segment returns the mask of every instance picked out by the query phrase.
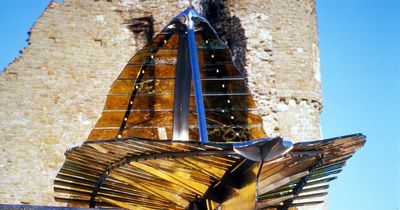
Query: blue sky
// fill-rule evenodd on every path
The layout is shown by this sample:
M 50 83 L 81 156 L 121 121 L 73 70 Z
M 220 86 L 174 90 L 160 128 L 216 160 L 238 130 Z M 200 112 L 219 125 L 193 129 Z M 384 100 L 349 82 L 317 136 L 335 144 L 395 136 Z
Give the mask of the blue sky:
M 323 133 L 326 138 L 361 132 L 367 135 L 367 143 L 348 163 L 343 172 L 339 174 L 339 178 L 331 183 L 329 202 L 330 210 L 344 210 L 351 209 L 355 210 L 374 209 L 391 210 L 400 209 L 400 150 L 399 137 L 396 132 L 400 132 L 400 0 L 390 0 L 383 1 L 363 0 L 346 0 L 324 1 L 317 1 L 317 9 L 320 45 L 321 67 L 323 83 L 324 107 L 322 115 L 322 123 Z M 21 49 L 26 46 L 27 33 L 46 6 L 50 0 L 17 0 L 9 1 L 1 0 L 0 5 L 0 71 L 18 55 Z
M 333 182 L 330 189 L 330 209 L 336 210 L 347 209 L 400 209 L 400 196 L 399 192 L 400 184 L 400 151 L 399 136 L 395 134 L 400 131 L 400 30 L 400 1 L 344 0 L 336 0 L 334 1 L 317 1 L 317 8 L 319 28 L 321 63 L 323 82 L 324 107 L 322 117 L 322 126 L 325 137 L 329 137 L 356 132 L 361 132 L 367 135 L 367 143 L 348 163 L 343 172 L 339 175 L 339 179 Z

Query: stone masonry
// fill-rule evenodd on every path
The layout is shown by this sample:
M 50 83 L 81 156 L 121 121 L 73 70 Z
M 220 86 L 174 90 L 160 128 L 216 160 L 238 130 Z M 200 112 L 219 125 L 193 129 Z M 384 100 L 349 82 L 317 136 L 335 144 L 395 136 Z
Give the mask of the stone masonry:
M 135 20 L 145 17 L 154 20 L 152 27 L 157 34 L 173 16 L 189 6 L 189 0 L 65 0 L 61 2 L 52 1 L 31 29 L 28 45 L 22 52 L 0 75 L 0 203 L 44 205 L 60 205 L 53 200 L 53 180 L 64 160 L 64 151 L 83 142 L 96 122 L 103 107 L 106 96 L 111 84 L 135 52 L 145 45 L 148 35 L 146 31 L 134 30 L 132 24 Z M 195 2 L 195 6 L 207 16 L 218 32 L 231 48 L 233 57 L 240 70 L 247 75 L 248 84 L 258 104 L 259 114 L 263 116 L 265 131 L 271 136 L 280 135 L 292 141 L 321 139 L 319 118 L 322 107 L 317 28 L 314 0 L 210 0 Z

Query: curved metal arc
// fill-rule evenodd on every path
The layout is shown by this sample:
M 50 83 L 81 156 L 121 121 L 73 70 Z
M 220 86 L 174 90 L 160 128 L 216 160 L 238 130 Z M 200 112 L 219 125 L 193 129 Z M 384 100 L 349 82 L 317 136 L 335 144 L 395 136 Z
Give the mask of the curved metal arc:
M 322 154 L 318 156 L 318 160 L 316 164 L 315 164 L 308 168 L 309 174 L 301 178 L 300 180 L 293 189 L 292 193 L 293 197 L 293 198 L 286 200 L 283 203 L 283 207 L 287 209 L 293 204 L 294 199 L 296 199 L 305 186 L 309 180 L 313 173 L 316 169 L 317 168 L 323 164 L 324 160 L 324 155 Z
M 217 32 L 214 29 L 205 17 L 204 17 L 195 11 L 195 9 L 191 7 L 188 7 L 183 11 L 170 20 L 167 25 L 162 31 L 166 30 L 168 27 L 176 22 L 180 22 L 182 24 L 186 25 L 188 29 L 192 29 L 195 30 L 198 24 L 195 24 L 194 20 L 196 19 L 203 23 L 207 24 L 214 34 L 217 35 Z M 219 42 L 226 46 L 226 44 L 217 36 L 216 37 Z M 184 20 L 184 21 L 181 20 L 182 16 Z
M 94 187 L 90 196 L 89 205 L 90 208 L 95 208 L 96 203 L 95 199 L 104 182 L 114 168 L 119 168 L 130 162 L 135 161 L 143 161 L 151 159 L 157 159 L 174 158 L 189 157 L 200 156 L 198 155 L 205 156 L 210 156 L 233 155 L 238 154 L 232 150 L 213 150 L 211 151 L 200 151 L 182 152 L 160 153 L 149 154 L 136 156 L 128 156 L 124 157 L 110 165 L 104 170 L 102 174 L 99 178 Z
M 133 85 L 133 89 L 130 95 L 129 104 L 128 102 L 127 107 L 124 116 L 122 120 L 116 137 L 117 139 L 121 139 L 124 130 L 127 123 L 127 120 L 124 120 L 129 118 L 131 110 L 133 106 L 137 93 L 139 90 L 135 88 L 137 84 L 142 82 L 143 76 L 144 74 L 142 70 L 144 66 L 145 65 L 142 65 L 138 73 L 137 78 L 135 81 L 135 83 Z M 162 45 L 163 43 L 161 42 L 156 45 L 159 46 L 151 50 L 152 54 L 156 53 L 159 49 L 158 47 Z M 149 55 L 145 63 L 148 63 L 152 61 L 151 55 Z M 169 35 L 168 38 L 172 35 Z M 136 55 L 135 53 L 134 58 Z

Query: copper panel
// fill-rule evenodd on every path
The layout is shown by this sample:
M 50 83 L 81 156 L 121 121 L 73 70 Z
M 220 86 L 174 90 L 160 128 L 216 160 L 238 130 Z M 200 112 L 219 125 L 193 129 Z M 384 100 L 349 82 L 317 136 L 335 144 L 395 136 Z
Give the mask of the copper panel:
M 97 123 L 96 122 L 95 128 L 108 127 L 114 127 L 118 129 L 119 128 L 124 117 L 125 112 L 103 112 L 100 118 Z
M 117 137 L 118 129 L 92 129 L 91 133 L 89 135 L 87 140 L 90 141 L 101 140 L 105 140 L 114 139 Z
M 279 180 L 304 171 L 308 171 L 308 168 L 313 165 L 317 162 L 317 158 L 309 158 L 304 160 L 303 160 L 299 163 L 292 166 L 287 167 L 275 174 L 268 177 L 260 176 L 259 186 L 261 188 Z
M 128 128 L 130 127 L 145 126 L 143 127 L 150 126 L 172 126 L 173 122 L 173 115 L 172 111 L 156 111 L 158 112 L 150 111 L 131 111 L 127 121 L 126 127 Z
M 280 172 L 290 166 L 295 164 L 299 162 L 304 158 L 301 157 L 288 157 L 281 161 L 276 162 L 272 164 L 267 164 L 269 163 L 264 164 L 263 168 L 260 174 L 261 177 L 268 177 L 272 176 L 272 175 Z
M 105 103 L 104 110 L 126 110 L 126 107 L 127 109 L 129 103 L 130 97 L 129 95 L 108 95 Z
M 139 75 L 139 73 L 143 73 L 143 78 L 175 78 L 176 66 L 172 64 L 159 64 L 157 65 L 146 66 L 140 65 L 126 65 L 122 72 L 121 73 L 118 78 L 124 79 L 125 78 L 137 78 Z
M 242 79 L 238 80 L 203 80 L 202 83 L 203 93 L 206 94 L 237 94 L 239 93 L 246 94 L 250 93 L 248 89 L 244 80 L 245 79 Z M 222 98 L 221 96 L 221 100 L 225 100 Z
M 134 64 L 153 63 L 168 64 L 172 63 L 176 63 L 177 51 L 176 49 L 167 49 L 159 48 L 161 49 L 151 50 L 143 49 L 137 52 L 133 58 L 127 63 L 130 64 Z
M 206 109 L 226 109 L 228 105 L 228 99 L 229 101 L 229 105 L 231 108 L 246 109 L 252 109 L 256 108 L 256 104 L 255 103 L 252 99 L 251 95 L 230 95 L 228 96 L 204 96 L 204 105 Z
M 97 128 L 102 127 L 120 127 L 123 120 L 127 121 L 126 126 L 127 128 L 134 126 L 138 127 L 155 126 L 172 126 L 172 116 L 173 116 L 171 111 L 147 111 L 131 111 L 129 117 L 124 119 L 125 112 L 122 111 L 118 112 L 103 112 L 101 117 L 97 123 L 95 127 Z
M 122 136 L 122 138 L 127 138 L 134 137 L 138 138 L 155 139 L 172 139 L 172 128 L 127 128 L 123 131 Z
M 135 109 L 156 109 L 154 110 L 161 109 L 173 109 L 174 97 L 173 95 L 149 95 L 147 96 L 137 95 L 134 100 L 132 108 Z
M 223 126 L 211 128 L 207 128 L 209 141 L 218 142 L 236 142 L 247 141 L 250 139 L 254 139 L 265 138 L 266 136 L 265 132 L 260 124 L 259 126 L 251 127 L 248 128 L 244 127 L 233 127 Z M 194 140 L 195 140 L 199 139 L 198 128 L 189 128 L 189 139 Z
M 174 49 L 178 48 L 179 38 L 179 34 L 169 34 L 161 33 L 159 34 L 153 38 L 153 42 L 150 44 L 145 46 L 144 49 L 164 48 L 170 48 Z M 203 35 L 201 34 L 196 34 L 195 38 L 198 47 L 201 48 L 206 46 L 206 43 Z M 208 41 L 209 43 L 213 43 L 217 41 L 217 37 L 209 37 Z
M 144 79 L 139 81 L 133 80 L 116 80 L 113 84 L 109 94 L 131 94 L 133 89 L 137 89 L 138 91 L 137 95 L 138 94 L 155 94 L 159 93 L 168 94 L 173 94 L 174 92 L 174 88 L 175 80 L 173 79 Z
M 206 64 L 199 64 L 200 66 L 200 74 L 202 79 L 213 78 L 221 78 L 225 77 L 230 78 L 228 77 L 240 78 L 244 78 L 241 74 L 236 68 L 233 63 L 219 63 L 211 64 L 213 63 L 210 63 Z
M 160 33 L 153 38 L 153 42 L 150 44 L 145 46 L 144 48 L 146 49 L 150 48 L 151 49 L 158 47 L 167 48 L 174 48 L 174 49 L 178 47 L 179 37 L 179 35 L 177 34 L 170 34 Z
M 139 73 L 143 71 L 143 78 L 175 78 L 176 65 L 172 64 L 161 64 L 153 65 L 155 64 L 135 65 L 128 65 L 124 69 L 118 77 L 122 79 L 127 78 L 138 78 Z M 215 63 L 217 64 L 200 64 L 200 73 L 202 79 L 213 78 L 245 78 L 241 74 L 232 63 L 221 64 Z
M 232 58 L 229 50 L 228 49 L 224 49 L 222 50 L 198 50 L 198 57 L 200 65 L 203 63 L 203 64 L 222 63 L 232 63 Z
M 168 109 L 172 110 L 173 107 L 174 97 L 173 95 L 150 95 L 146 96 L 140 95 L 136 95 L 132 109 L 152 109 L 157 110 L 164 109 Z M 129 102 L 130 96 L 128 95 L 108 95 L 107 98 L 104 110 L 125 110 Z M 228 97 L 232 109 L 255 109 L 256 107 L 255 102 L 251 100 L 251 96 L 247 95 L 233 95 Z M 221 110 L 227 108 L 227 100 L 221 100 L 221 96 L 204 96 L 204 102 L 206 110 L 209 109 L 217 109 Z M 190 106 L 192 110 L 195 110 L 194 96 L 190 96 Z
M 224 125 L 228 126 L 243 125 L 245 126 L 253 124 L 262 124 L 262 118 L 258 115 L 245 111 L 234 111 L 222 110 L 220 111 L 207 111 L 206 113 L 206 117 L 208 125 Z

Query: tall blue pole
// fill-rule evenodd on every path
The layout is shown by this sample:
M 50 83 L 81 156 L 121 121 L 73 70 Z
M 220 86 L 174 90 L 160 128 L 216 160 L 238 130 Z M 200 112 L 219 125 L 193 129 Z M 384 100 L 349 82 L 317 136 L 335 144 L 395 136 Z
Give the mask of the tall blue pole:
M 196 103 L 196 107 L 198 123 L 200 138 L 201 143 L 208 143 L 208 137 L 207 126 L 206 122 L 204 106 L 202 90 L 202 86 L 200 76 L 200 72 L 198 60 L 196 41 L 195 37 L 193 15 L 194 11 L 190 11 L 188 17 L 188 26 L 187 30 L 188 34 L 188 42 L 192 75 L 194 86 L 195 99 Z

